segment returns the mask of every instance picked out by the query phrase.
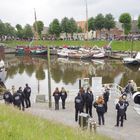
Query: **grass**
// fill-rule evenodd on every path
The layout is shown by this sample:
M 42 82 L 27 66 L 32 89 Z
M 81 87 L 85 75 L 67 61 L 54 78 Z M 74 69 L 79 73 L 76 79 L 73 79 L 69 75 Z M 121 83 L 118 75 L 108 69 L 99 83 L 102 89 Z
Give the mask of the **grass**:
M 58 124 L 54 122 L 51 122 L 41 118 L 33 116 L 25 112 L 20 111 L 12 107 L 0 104 L 0 140 L 110 140 L 109 138 L 97 134 L 81 131 L 78 129 L 65 126 L 61 124 Z
M 31 44 L 33 45 L 37 45 L 52 46 L 62 46 L 66 45 L 75 46 L 92 46 L 96 45 L 100 47 L 102 47 L 107 45 L 110 43 L 107 41 L 35 41 Z M 119 50 L 126 51 L 124 50 L 129 51 L 127 50 L 131 51 L 132 46 L 132 42 L 130 41 L 113 41 L 111 45 L 113 50 Z M 5 41 L 7 42 L 2 42 L 4 43 L 11 47 L 14 47 L 18 45 L 28 45 L 31 43 L 27 41 Z M 134 41 L 133 48 L 133 50 L 138 51 L 140 51 L 140 41 Z

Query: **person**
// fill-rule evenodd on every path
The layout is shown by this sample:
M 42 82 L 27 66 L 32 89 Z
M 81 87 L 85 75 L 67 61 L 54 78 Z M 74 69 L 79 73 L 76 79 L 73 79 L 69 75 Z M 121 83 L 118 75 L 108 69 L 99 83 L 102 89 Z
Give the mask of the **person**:
M 96 110 L 98 117 L 98 124 L 101 125 L 101 120 L 103 125 L 105 124 L 104 114 L 105 112 L 105 103 L 103 97 L 104 96 L 99 96 L 97 100 L 95 101 L 94 106 L 96 109 Z
M 123 103 L 122 97 L 120 97 L 118 103 L 116 104 L 117 116 L 117 122 L 115 126 L 118 127 L 119 125 L 119 120 L 121 122 L 120 126 L 123 127 L 123 120 L 125 113 L 126 107 L 124 101 Z
M 129 105 L 129 104 L 127 100 L 127 96 L 126 95 L 122 95 L 122 99 L 125 105 L 125 110 L 124 119 L 127 120 L 127 117 L 126 112 Z
M 86 93 L 85 97 L 86 95 L 85 99 L 86 97 L 86 113 L 90 115 L 91 118 L 92 116 L 92 109 L 94 98 L 93 94 L 89 87 L 88 86 Z
M 129 80 L 127 85 L 125 86 L 124 91 L 127 95 L 128 98 L 128 95 L 130 99 L 131 97 L 131 96 L 134 90 L 132 85 L 131 80 Z
M 79 90 L 78 94 L 75 98 L 75 102 L 74 100 L 75 104 L 75 120 L 77 123 L 78 119 L 78 113 L 84 112 L 83 111 L 83 99 L 81 95 L 81 90 Z
M 15 86 L 13 84 L 11 90 L 12 94 L 13 96 L 15 92 L 16 94 Z
M 108 103 L 110 93 L 109 92 L 109 88 L 107 87 L 106 86 L 105 91 L 103 94 L 104 101 L 105 107 L 105 112 L 107 112 L 108 108 L 107 101 Z
M 18 89 L 16 93 L 14 93 L 13 98 L 13 102 L 14 106 L 18 107 L 21 111 L 21 108 L 24 112 L 24 99 L 22 89 L 23 88 L 19 87 L 19 91 Z
M 23 93 L 24 92 L 25 99 L 26 107 L 26 108 L 31 107 L 30 94 L 31 96 L 31 88 L 27 85 L 29 84 L 25 84 L 26 88 L 25 86 Z
M 84 112 L 86 101 L 86 95 L 85 91 L 83 87 L 81 87 L 80 90 L 81 95 L 83 99 L 83 112 Z
M 24 112 L 25 107 L 24 103 L 25 99 L 25 96 L 23 90 L 22 92 L 22 87 L 19 87 L 18 91 L 17 89 L 17 93 L 21 96 L 21 101 L 22 109 Z
M 67 93 L 64 87 L 62 87 L 60 92 L 60 96 L 62 101 L 62 109 L 65 109 L 65 101 L 67 97 Z
M 53 93 L 54 98 L 55 102 L 55 110 L 59 110 L 59 105 L 60 93 L 58 87 L 56 87 L 54 92 Z
M 132 94 L 135 94 L 133 93 L 137 92 L 137 84 L 133 81 L 135 80 L 131 80 L 131 84 L 133 88 Z
M 5 102 L 5 104 L 12 104 L 13 100 L 13 97 L 10 91 L 8 90 L 6 90 L 3 95 L 3 98 Z

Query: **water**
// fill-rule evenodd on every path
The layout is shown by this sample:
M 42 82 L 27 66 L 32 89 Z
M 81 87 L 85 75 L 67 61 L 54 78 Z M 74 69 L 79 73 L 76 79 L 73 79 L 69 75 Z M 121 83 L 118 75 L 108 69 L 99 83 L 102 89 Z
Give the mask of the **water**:
M 127 67 L 123 65 L 121 61 L 117 60 L 111 60 L 107 59 L 103 60 L 85 61 L 77 60 L 71 60 L 63 58 L 52 57 L 51 59 L 50 66 L 51 88 L 51 92 L 53 92 L 55 88 L 56 87 L 60 87 L 58 88 L 64 87 L 70 92 L 75 92 L 75 95 L 78 91 L 79 85 L 79 80 L 87 77 L 90 79 L 90 83 L 91 83 L 91 79 L 96 76 L 98 77 L 102 77 L 102 82 L 105 83 L 115 83 L 119 84 L 123 87 L 127 84 L 128 80 L 132 79 L 136 82 L 138 86 L 140 86 L 140 82 L 139 73 L 140 75 L 139 67 Z M 29 85 L 32 89 L 32 99 L 34 100 L 37 94 L 44 94 L 48 97 L 48 63 L 47 58 L 44 57 L 44 58 L 25 56 L 5 55 L 4 58 L 5 63 L 7 67 L 7 74 L 5 84 L 8 89 L 11 89 L 12 84 L 13 86 L 14 84 L 17 90 L 20 86 L 24 88 L 26 83 L 30 84 Z

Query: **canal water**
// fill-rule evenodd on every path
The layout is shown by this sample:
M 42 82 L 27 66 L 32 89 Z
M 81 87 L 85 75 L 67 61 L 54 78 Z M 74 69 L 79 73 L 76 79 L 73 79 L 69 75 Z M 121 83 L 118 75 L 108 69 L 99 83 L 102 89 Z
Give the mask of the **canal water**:
M 70 92 L 76 92 L 75 96 L 78 91 L 79 85 L 79 80 L 82 79 L 87 78 L 91 79 L 94 77 L 102 77 L 102 83 L 115 83 L 120 85 L 123 87 L 127 84 L 128 80 L 132 79 L 136 82 L 139 87 L 140 85 L 140 81 L 139 74 L 140 76 L 140 71 L 139 67 L 128 67 L 124 65 L 123 65 L 122 61 L 118 60 L 107 59 L 101 60 L 86 61 L 84 60 L 75 60 L 63 58 L 59 58 L 52 56 L 50 62 L 50 66 L 51 88 L 51 94 L 57 86 L 59 88 L 63 87 Z M 11 89 L 11 86 L 14 84 L 17 90 L 20 86 L 24 88 L 26 83 L 30 84 L 29 85 L 32 89 L 32 99 L 35 100 L 36 96 L 37 95 L 41 94 L 45 94 L 47 99 L 48 97 L 48 62 L 47 57 L 42 57 L 20 56 L 16 56 L 12 54 L 9 54 L 5 55 L 1 55 L 2 59 L 4 59 L 6 67 L 7 67 L 7 73 L 6 77 L 5 84 L 8 89 Z

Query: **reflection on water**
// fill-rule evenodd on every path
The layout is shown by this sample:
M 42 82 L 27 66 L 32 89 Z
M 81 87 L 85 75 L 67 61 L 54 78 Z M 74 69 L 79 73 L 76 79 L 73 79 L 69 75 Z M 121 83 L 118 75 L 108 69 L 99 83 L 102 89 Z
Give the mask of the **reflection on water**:
M 103 80 L 103 83 L 112 83 L 114 82 L 121 85 L 121 86 L 125 86 L 128 80 L 133 79 L 140 87 L 140 80 L 139 76 L 140 72 L 138 70 L 134 70 L 127 67 L 123 65 L 121 61 L 117 60 L 100 60 L 88 61 L 72 60 L 53 57 L 52 59 L 51 57 L 50 68 L 52 93 L 56 86 L 57 87 L 61 88 L 63 85 L 67 90 L 76 89 L 78 92 L 79 83 L 79 79 L 84 78 L 86 77 L 91 78 L 95 76 L 101 76 Z M 7 55 L 4 57 L 7 68 L 8 66 L 6 81 L 6 85 L 9 89 L 13 84 L 17 88 L 20 86 L 24 87 L 27 82 L 32 88 L 33 93 L 38 94 L 48 94 L 48 65 L 47 58 L 42 58 L 26 56 L 22 57 L 11 55 Z

